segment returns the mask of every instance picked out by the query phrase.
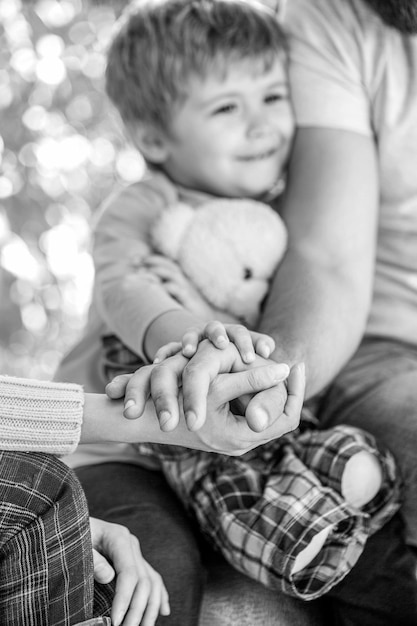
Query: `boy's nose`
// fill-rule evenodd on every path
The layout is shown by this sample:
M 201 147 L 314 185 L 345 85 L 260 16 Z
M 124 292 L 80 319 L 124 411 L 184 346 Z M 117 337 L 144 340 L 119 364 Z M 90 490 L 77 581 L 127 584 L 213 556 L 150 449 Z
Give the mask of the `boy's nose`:
M 254 137 L 261 136 L 271 131 L 271 124 L 269 119 L 264 110 L 263 112 L 254 112 L 248 117 L 247 124 L 247 133 L 249 137 Z

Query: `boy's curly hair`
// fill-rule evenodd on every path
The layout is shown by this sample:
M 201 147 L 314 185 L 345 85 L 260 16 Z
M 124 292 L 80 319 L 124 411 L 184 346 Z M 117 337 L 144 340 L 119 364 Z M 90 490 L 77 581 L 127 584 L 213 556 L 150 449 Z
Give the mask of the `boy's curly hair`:
M 216 71 L 225 76 L 229 62 L 249 59 L 261 60 L 266 70 L 285 49 L 285 39 L 274 12 L 255 0 L 141 0 L 132 5 L 120 20 L 118 29 L 109 48 L 106 75 L 106 91 L 119 112 L 125 125 L 129 127 L 138 122 L 150 124 L 168 134 L 170 118 L 174 106 L 185 100 L 189 77 L 196 76 L 202 78 L 210 71 Z

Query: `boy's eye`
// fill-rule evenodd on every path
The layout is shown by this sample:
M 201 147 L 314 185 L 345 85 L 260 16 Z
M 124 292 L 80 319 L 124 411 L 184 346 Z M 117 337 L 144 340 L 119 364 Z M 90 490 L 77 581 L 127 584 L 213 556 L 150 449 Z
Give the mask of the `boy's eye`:
M 236 109 L 236 105 L 234 104 L 229 103 L 220 106 L 216 109 L 213 111 L 213 115 L 226 114 L 234 112 Z
M 273 104 L 280 101 L 285 99 L 285 94 L 281 93 L 277 93 L 273 94 L 270 94 L 265 97 L 265 103 L 268 104 Z

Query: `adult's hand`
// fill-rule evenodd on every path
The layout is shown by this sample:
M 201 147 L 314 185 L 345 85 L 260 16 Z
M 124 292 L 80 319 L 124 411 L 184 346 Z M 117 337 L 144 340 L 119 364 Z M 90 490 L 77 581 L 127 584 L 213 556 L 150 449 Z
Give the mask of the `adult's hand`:
M 114 399 L 125 396 L 125 416 L 133 420 L 143 414 L 148 396 L 152 398 L 163 431 L 172 433 L 170 438 L 160 439 L 161 443 L 169 443 L 230 454 L 240 454 L 261 444 L 276 438 L 296 428 L 299 422 L 304 393 L 305 382 L 303 366 L 296 365 L 288 375 L 288 365 L 263 360 L 259 357 L 250 365 L 243 364 L 236 347 L 231 343 L 225 350 L 218 350 L 207 341 L 200 343 L 198 353 L 189 361 L 179 353 L 158 365 L 141 368 L 135 374 L 117 377 L 108 385 L 106 390 L 109 396 Z M 271 395 L 269 400 L 274 412 L 265 420 L 265 398 L 257 405 L 250 402 L 246 410 L 229 410 L 231 401 L 267 389 Z M 183 386 L 183 411 L 179 399 L 181 382 Z M 288 377 L 285 383 L 280 382 Z
M 149 564 L 142 555 L 139 543 L 136 537 L 132 535 L 126 527 L 90 517 L 90 526 L 93 546 L 94 568 L 94 575 L 96 580 L 101 583 L 109 583 L 116 575 L 116 589 L 111 611 L 112 624 L 127 626 L 154 626 L 159 614 L 168 615 L 170 611 L 169 606 L 168 594 L 161 577 Z
M 285 385 L 276 382 L 279 369 L 277 363 L 230 374 L 218 374 L 210 384 L 207 399 L 206 418 L 202 426 L 192 432 L 187 428 L 181 437 L 189 447 L 196 447 L 195 441 L 199 441 L 199 448 L 234 456 L 243 454 L 258 446 L 280 437 L 298 426 L 303 401 L 305 384 L 303 367 L 295 366 L 291 371 Z M 263 407 L 252 409 L 250 417 L 247 408 L 244 412 L 244 403 L 230 405 L 230 400 L 235 397 L 240 399 L 249 394 L 256 394 L 261 391 L 265 394 L 271 392 L 271 399 L 287 397 L 283 410 L 276 411 L 266 425 L 264 418 L 264 411 Z M 262 420 L 262 428 L 258 425 Z M 285 394 L 281 391 L 285 388 Z

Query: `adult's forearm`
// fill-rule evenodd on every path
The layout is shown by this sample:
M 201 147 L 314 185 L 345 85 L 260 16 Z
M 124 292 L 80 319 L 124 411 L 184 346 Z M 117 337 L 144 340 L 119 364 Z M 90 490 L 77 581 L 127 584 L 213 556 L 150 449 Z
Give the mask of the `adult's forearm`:
M 183 445 L 189 447 L 198 447 L 196 435 L 187 430 L 182 416 L 181 422 L 175 430 L 169 433 L 163 432 L 160 428 L 155 412 L 153 402 L 148 400 L 143 415 L 136 419 L 128 419 L 123 416 L 123 400 L 111 400 L 104 394 L 85 393 L 84 414 L 81 435 L 81 443 L 101 443 L 105 442 L 128 443 L 159 443 L 175 445 Z
M 297 130 L 289 170 L 288 183 L 281 211 L 289 232 L 289 249 L 277 271 L 260 325 L 260 331 L 272 334 L 278 345 L 274 357 L 292 363 L 302 361 L 306 364 L 307 398 L 321 390 L 334 376 L 354 351 L 364 331 L 372 296 L 378 217 L 378 166 L 375 146 L 371 136 L 339 130 L 303 127 Z
M 310 397 L 324 388 L 333 378 L 355 350 L 363 334 L 369 307 L 371 290 L 365 277 L 361 282 L 359 270 L 348 276 L 334 267 L 320 267 L 309 259 L 296 254 L 290 253 L 284 265 L 280 268 L 272 286 L 260 324 L 260 330 L 272 336 L 276 343 L 276 350 L 271 357 L 280 362 L 286 362 L 291 366 L 298 362 L 304 362 L 306 367 L 306 398 Z M 297 284 L 293 285 L 296 274 Z

